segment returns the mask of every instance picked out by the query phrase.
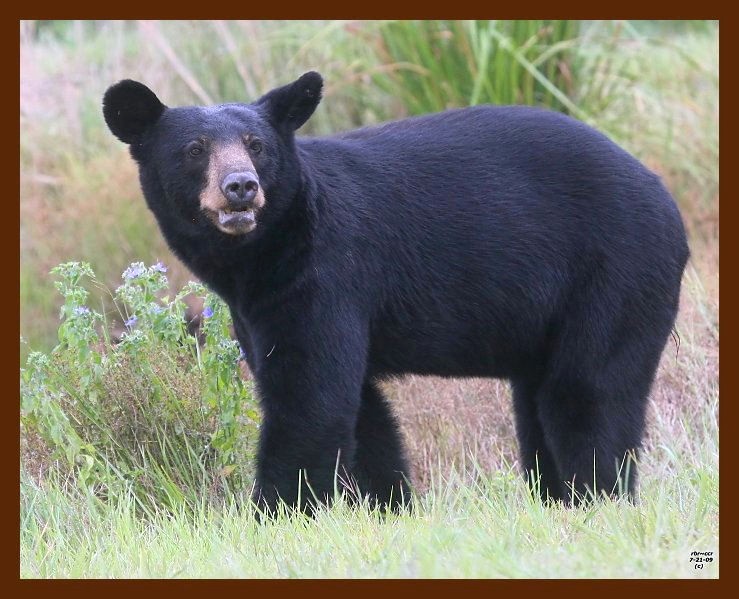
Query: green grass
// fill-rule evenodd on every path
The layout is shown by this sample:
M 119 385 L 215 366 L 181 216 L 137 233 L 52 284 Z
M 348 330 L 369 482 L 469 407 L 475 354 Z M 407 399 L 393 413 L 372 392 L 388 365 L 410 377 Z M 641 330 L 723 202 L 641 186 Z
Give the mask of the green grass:
M 93 500 L 55 485 L 37 486 L 27 481 L 22 486 L 20 558 L 22 577 L 127 578 L 131 577 L 356 578 L 551 578 L 701 578 L 718 576 L 718 480 L 713 455 L 693 464 L 672 462 L 669 453 L 658 451 L 651 456 L 638 505 L 607 501 L 585 508 L 546 507 L 530 498 L 521 477 L 510 468 L 491 475 L 480 475 L 473 484 L 456 478 L 435 484 L 429 492 L 418 498 L 414 512 L 383 518 L 366 509 L 353 509 L 342 503 L 319 513 L 314 520 L 300 517 L 258 524 L 247 509 L 203 507 L 193 515 L 164 515 L 144 520 L 137 518 L 133 503 L 122 502 L 116 509 L 99 508 Z M 715 561 L 696 571 L 690 561 L 690 551 L 712 551 Z M 662 460 L 678 470 L 666 477 L 665 464 L 653 465 Z
M 571 58 L 579 24 L 574 21 L 520 20 L 514 21 L 428 21 L 390 21 L 379 26 L 379 39 L 372 40 L 383 63 L 391 67 L 376 76 L 374 80 L 393 97 L 400 98 L 407 113 L 417 115 L 452 108 L 486 103 L 539 105 L 578 113 L 579 109 L 568 98 L 568 91 L 572 89 Z

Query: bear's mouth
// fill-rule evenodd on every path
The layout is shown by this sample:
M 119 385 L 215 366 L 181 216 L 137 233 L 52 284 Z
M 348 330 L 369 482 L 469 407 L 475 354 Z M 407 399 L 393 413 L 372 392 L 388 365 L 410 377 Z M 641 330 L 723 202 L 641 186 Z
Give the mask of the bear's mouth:
M 231 234 L 243 234 L 252 231 L 256 226 L 256 211 L 252 208 L 244 210 L 232 210 L 228 208 L 218 209 L 217 214 L 211 213 L 213 217 L 214 223 L 221 231 Z

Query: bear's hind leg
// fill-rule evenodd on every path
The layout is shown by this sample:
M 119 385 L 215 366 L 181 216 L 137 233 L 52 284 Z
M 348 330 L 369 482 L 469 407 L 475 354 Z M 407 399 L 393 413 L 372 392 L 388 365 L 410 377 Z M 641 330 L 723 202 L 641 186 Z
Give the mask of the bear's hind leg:
M 587 380 L 580 376 L 561 376 L 541 389 L 538 399 L 544 431 L 551 447 L 561 478 L 571 490 L 565 495 L 574 505 L 600 494 L 612 496 L 625 495 L 632 498 L 636 489 L 636 459 L 641 442 L 646 402 L 646 392 L 638 392 L 624 385 L 612 385 L 608 387 L 593 379 Z
M 538 385 L 529 380 L 520 380 L 512 380 L 514 415 L 522 468 L 533 493 L 538 494 L 544 502 L 564 499 L 564 487 L 556 463 L 548 446 L 540 420 L 535 400 Z
M 593 494 L 622 495 L 634 499 L 637 482 L 636 461 L 642 438 L 649 392 L 672 322 L 671 313 L 654 310 L 645 302 L 623 302 L 621 311 L 597 301 L 572 311 L 561 329 L 536 401 L 544 433 L 563 480 L 572 488 L 572 502 L 577 503 Z
M 361 494 L 369 497 L 371 506 L 379 506 L 383 511 L 389 508 L 396 512 L 402 505 L 410 505 L 410 489 L 408 485 L 408 468 L 401 436 L 397 422 L 391 411 L 387 401 L 374 383 L 368 380 L 364 383 L 356 430 L 356 448 L 353 472 Z

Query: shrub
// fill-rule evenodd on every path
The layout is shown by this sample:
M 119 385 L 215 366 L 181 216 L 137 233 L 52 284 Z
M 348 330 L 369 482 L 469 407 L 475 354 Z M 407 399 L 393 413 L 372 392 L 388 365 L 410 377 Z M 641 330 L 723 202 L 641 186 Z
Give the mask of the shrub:
M 107 502 L 131 495 L 144 512 L 198 505 L 205 500 L 219 500 L 243 489 L 251 478 L 251 462 L 259 419 L 254 399 L 239 375 L 240 348 L 231 337 L 228 308 L 199 284 L 191 283 L 173 298 L 162 295 L 167 286 L 166 269 L 160 262 L 148 267 L 134 262 L 123 274 L 124 282 L 111 296 L 127 327 L 118 340 L 112 340 L 105 317 L 85 304 L 89 294 L 84 284 L 97 281 L 88 263 L 68 262 L 51 270 L 59 278 L 55 285 L 65 299 L 60 311 L 59 344 L 48 354 L 32 351 L 21 373 L 21 430 L 27 452 L 34 448 L 42 469 L 69 478 Z M 202 345 L 187 331 L 184 299 L 190 292 L 204 297 Z

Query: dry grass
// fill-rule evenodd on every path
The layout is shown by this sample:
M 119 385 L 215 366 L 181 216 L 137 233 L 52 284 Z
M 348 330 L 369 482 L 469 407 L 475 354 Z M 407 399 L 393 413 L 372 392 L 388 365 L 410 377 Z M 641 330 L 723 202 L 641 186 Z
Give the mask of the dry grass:
M 465 470 L 472 471 L 471 456 L 486 471 L 493 471 L 516 460 L 516 446 L 510 399 L 509 387 L 505 382 L 489 379 L 447 379 L 439 377 L 410 376 L 385 383 L 384 388 L 394 407 L 404 434 L 411 466 L 411 474 L 414 485 L 422 492 L 428 489 L 433 473 Z

